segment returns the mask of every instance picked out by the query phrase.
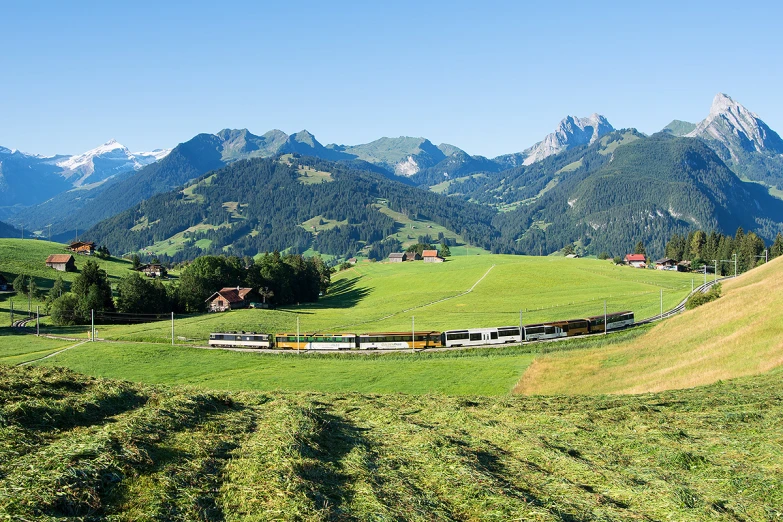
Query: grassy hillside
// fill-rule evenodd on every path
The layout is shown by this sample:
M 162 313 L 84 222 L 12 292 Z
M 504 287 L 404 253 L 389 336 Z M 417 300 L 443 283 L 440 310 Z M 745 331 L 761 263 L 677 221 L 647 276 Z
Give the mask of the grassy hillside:
M 524 393 L 634 393 L 695 386 L 739 376 L 758 374 L 783 365 L 783 258 L 779 258 L 723 284 L 724 297 L 663 322 L 638 339 L 608 348 L 548 355 L 537 359 L 520 380 L 517 391 Z
M 0 367 L 0 517 L 28 520 L 63 518 L 130 520 L 518 520 L 775 520 L 783 516 L 783 485 L 776 479 L 783 464 L 778 428 L 783 422 L 783 388 L 778 374 L 690 390 L 638 396 L 583 398 L 469 397 L 300 393 L 224 393 L 139 385 L 84 377 L 62 369 Z
M 372 331 L 409 331 L 414 316 L 416 329 L 435 330 L 471 327 L 513 325 L 519 324 L 519 311 L 523 309 L 523 321 L 528 324 L 540 321 L 602 314 L 605 299 L 609 311 L 632 310 L 642 319 L 660 312 L 660 289 L 664 291 L 664 308 L 671 308 L 690 292 L 693 277 L 689 274 L 635 269 L 615 266 L 609 262 L 592 259 L 575 259 L 494 255 L 452 257 L 445 263 L 434 265 L 421 262 L 397 264 L 385 263 L 361 263 L 334 276 L 333 285 L 328 294 L 316 303 L 275 310 L 241 310 L 176 319 L 175 335 L 204 344 L 210 331 L 247 330 L 271 332 L 295 331 L 298 316 L 302 332 L 341 330 L 357 333 Z M 125 326 L 101 326 L 100 337 L 109 339 L 165 342 L 170 339 L 170 322 Z

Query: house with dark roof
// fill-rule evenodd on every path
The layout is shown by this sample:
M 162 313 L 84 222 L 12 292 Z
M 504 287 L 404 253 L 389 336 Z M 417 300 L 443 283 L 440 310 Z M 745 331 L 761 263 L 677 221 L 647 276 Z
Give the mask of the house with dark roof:
M 669 258 L 663 258 L 655 261 L 655 268 L 658 270 L 677 270 L 677 261 L 673 259 Z
M 48 256 L 45 263 L 47 267 L 53 268 L 56 270 L 66 272 L 71 272 L 76 271 L 75 261 L 73 255 L 69 254 L 55 254 Z
M 247 308 L 250 302 L 249 295 L 252 291 L 252 288 L 232 287 L 226 287 L 214 293 L 206 300 L 210 311 L 225 311 L 235 309 Z
M 68 245 L 68 250 L 69 250 L 75 253 L 87 255 L 92 255 L 95 250 L 95 242 L 89 242 L 77 241 Z
M 646 256 L 643 254 L 627 254 L 625 257 L 625 263 L 636 268 L 646 268 Z
M 396 253 L 391 253 L 388 258 L 388 261 L 392 263 L 402 263 L 406 258 L 406 254 L 404 253 L 398 253 L 394 252 Z
M 423 250 L 422 257 L 425 263 L 441 263 L 445 260 L 438 255 L 438 250 Z
M 136 270 L 144 274 L 149 277 L 160 277 L 166 274 L 165 270 L 161 264 L 154 263 L 141 265 L 134 270 Z

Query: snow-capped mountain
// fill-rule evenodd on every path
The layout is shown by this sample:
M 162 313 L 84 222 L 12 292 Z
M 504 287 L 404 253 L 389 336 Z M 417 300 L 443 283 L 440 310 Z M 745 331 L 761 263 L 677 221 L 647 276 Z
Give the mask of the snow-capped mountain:
M 171 149 L 160 149 L 150 152 L 141 152 L 133 153 L 126 147 L 113 139 L 100 146 L 81 154 L 57 161 L 56 165 L 63 169 L 62 174 L 74 187 L 102 181 L 115 175 L 139 169 L 161 159 L 167 155 Z
M 497 157 L 493 160 L 506 168 L 524 165 L 530 165 L 574 146 L 591 144 L 601 137 L 613 131 L 613 127 L 604 116 L 595 113 L 588 117 L 583 118 L 568 116 L 562 120 L 555 131 L 549 134 L 541 141 L 520 153 L 506 155 Z
M 724 93 L 718 93 L 713 100 L 709 115 L 685 136 L 703 139 L 726 162 L 739 174 L 751 179 L 783 187 L 783 139 L 758 116 Z

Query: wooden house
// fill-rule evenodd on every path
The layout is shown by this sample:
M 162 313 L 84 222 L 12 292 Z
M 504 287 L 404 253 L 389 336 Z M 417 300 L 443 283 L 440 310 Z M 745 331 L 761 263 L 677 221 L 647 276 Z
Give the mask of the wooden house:
M 77 241 L 68 245 L 68 250 L 75 253 L 86 255 L 92 255 L 95 251 L 95 246 L 94 242 L 87 242 Z
M 389 263 L 402 263 L 406 258 L 406 254 L 404 253 L 391 253 L 388 258 Z
M 249 295 L 252 291 L 252 288 L 232 287 L 227 287 L 220 290 L 211 295 L 206 301 L 208 303 L 210 311 L 225 311 L 235 309 L 247 308 L 250 302 Z
M 646 256 L 643 254 L 627 254 L 625 257 L 625 263 L 635 268 L 646 268 Z
M 445 260 L 438 255 L 438 250 L 423 250 L 422 257 L 425 263 L 441 263 Z
M 142 273 L 148 277 L 160 277 L 166 274 L 165 269 L 159 264 L 146 264 L 138 267 L 136 270 Z
M 669 258 L 663 258 L 655 261 L 655 268 L 658 270 L 677 270 L 677 261 L 673 259 Z
M 48 257 L 45 263 L 47 267 L 53 268 L 56 270 L 66 272 L 71 272 L 76 271 L 75 261 L 73 255 L 69 254 L 53 254 Z

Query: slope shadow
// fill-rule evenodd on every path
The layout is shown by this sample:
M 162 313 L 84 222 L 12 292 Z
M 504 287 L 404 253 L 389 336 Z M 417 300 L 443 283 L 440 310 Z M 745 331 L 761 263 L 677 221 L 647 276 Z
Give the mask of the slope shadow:
M 314 308 L 352 308 L 365 298 L 371 294 L 372 290 L 367 288 L 357 288 L 356 286 L 360 278 L 355 277 L 350 279 L 342 279 L 332 284 L 326 296 L 311 306 Z

